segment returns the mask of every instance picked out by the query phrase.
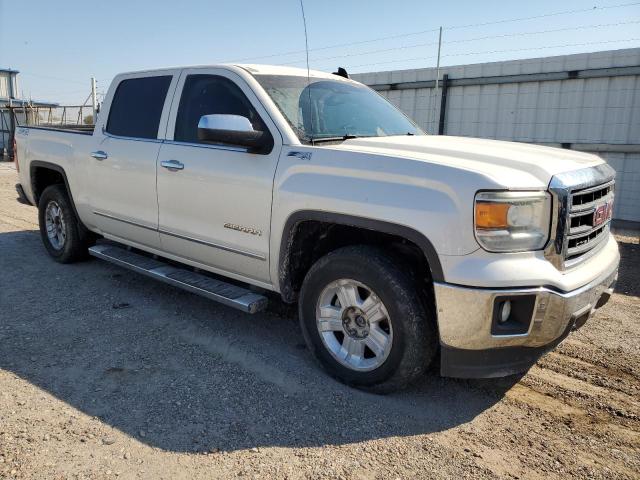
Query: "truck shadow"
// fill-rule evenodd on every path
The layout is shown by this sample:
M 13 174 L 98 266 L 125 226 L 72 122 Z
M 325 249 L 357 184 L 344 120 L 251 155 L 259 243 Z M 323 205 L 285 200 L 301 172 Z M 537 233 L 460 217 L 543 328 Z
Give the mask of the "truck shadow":
M 619 247 L 621 258 L 618 281 L 615 290 L 616 293 L 630 296 L 640 297 L 640 244 L 636 243 L 623 242 L 619 242 Z
M 179 452 L 227 451 L 266 446 L 299 447 L 343 444 L 388 437 L 413 435 L 446 430 L 464 424 L 500 401 L 519 377 L 480 381 L 445 380 L 432 372 L 415 386 L 403 392 L 380 396 L 351 389 L 329 378 L 312 360 L 305 348 L 292 310 L 276 305 L 266 313 L 249 316 L 95 260 L 69 266 L 56 264 L 46 256 L 36 232 L 0 233 L 0 251 L 12 253 L 0 256 L 0 367 L 43 389 L 76 409 L 154 447 Z

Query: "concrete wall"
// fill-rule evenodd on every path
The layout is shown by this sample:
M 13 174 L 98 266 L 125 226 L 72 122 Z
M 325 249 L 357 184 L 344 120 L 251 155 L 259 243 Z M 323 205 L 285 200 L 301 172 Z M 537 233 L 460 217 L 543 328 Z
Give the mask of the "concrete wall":
M 598 153 L 618 171 L 616 200 L 614 218 L 640 222 L 640 48 L 592 53 L 448 67 L 442 68 L 440 73 L 449 75 L 451 85 L 447 90 L 444 124 L 444 134 L 548 144 Z M 438 132 L 442 90 L 434 89 L 435 69 L 422 69 L 356 74 L 354 78 L 373 87 L 404 111 L 429 133 Z

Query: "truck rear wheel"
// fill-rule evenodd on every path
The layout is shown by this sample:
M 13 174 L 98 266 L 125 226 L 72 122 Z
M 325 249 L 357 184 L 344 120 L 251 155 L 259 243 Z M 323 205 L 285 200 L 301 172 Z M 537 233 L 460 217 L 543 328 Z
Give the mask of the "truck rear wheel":
M 95 243 L 95 237 L 80 222 L 76 216 L 64 186 L 57 184 L 48 186 L 43 192 L 38 202 L 39 216 L 39 224 L 42 241 L 50 256 L 60 263 L 71 263 L 86 258 L 88 254 L 87 249 Z
M 299 298 L 299 314 L 301 326 L 307 345 L 316 358 L 331 375 L 349 385 L 381 393 L 403 388 L 423 374 L 433 359 L 437 348 L 437 334 L 433 314 L 427 310 L 406 270 L 380 249 L 367 246 L 353 246 L 339 249 L 328 254 L 315 263 L 305 277 Z

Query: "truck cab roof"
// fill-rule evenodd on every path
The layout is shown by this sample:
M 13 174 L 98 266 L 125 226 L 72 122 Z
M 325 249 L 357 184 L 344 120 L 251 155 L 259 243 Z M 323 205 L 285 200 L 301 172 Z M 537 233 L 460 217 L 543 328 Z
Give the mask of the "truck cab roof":
M 280 75 L 297 76 L 317 78 L 338 79 L 347 80 L 340 76 L 330 73 L 317 70 L 308 70 L 304 68 L 277 65 L 229 63 L 224 63 L 220 64 L 211 64 L 189 65 L 167 67 L 124 72 L 119 73 L 116 77 L 127 75 L 150 74 L 171 70 L 176 70 L 200 68 L 219 68 L 235 70 L 241 69 L 253 75 Z

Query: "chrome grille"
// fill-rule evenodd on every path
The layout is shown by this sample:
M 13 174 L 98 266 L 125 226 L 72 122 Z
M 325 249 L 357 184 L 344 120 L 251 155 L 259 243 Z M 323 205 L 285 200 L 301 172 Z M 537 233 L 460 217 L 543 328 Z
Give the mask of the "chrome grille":
M 571 268 L 597 252 L 609 235 L 614 193 L 614 181 L 615 171 L 605 163 L 596 167 L 565 173 L 553 177 L 549 189 L 554 198 L 554 214 L 552 228 L 552 241 L 545 251 L 545 255 L 557 268 L 564 269 Z
M 614 192 L 614 182 L 611 181 L 597 186 L 573 191 L 570 196 L 570 203 L 567 240 L 567 246 L 565 252 L 565 266 L 569 266 L 581 257 L 596 247 L 606 238 L 608 233 Z M 600 217 L 596 212 L 604 210 Z

